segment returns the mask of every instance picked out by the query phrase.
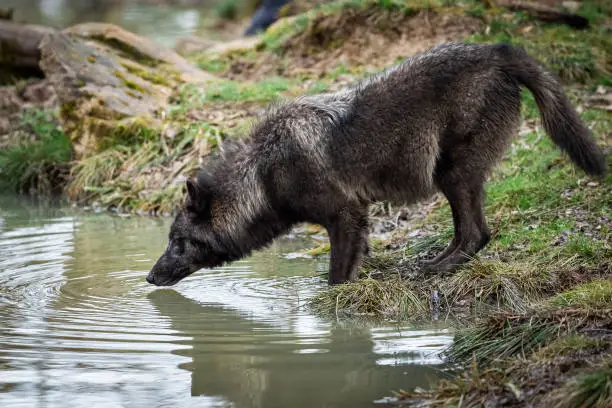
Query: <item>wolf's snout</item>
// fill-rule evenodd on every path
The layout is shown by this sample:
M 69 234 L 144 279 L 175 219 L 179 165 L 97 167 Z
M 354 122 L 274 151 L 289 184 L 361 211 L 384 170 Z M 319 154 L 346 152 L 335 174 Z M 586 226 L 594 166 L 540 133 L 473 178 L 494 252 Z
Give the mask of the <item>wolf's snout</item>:
M 152 273 L 149 273 L 146 278 L 146 281 L 151 284 L 154 284 L 155 282 L 154 275 L 153 277 Z

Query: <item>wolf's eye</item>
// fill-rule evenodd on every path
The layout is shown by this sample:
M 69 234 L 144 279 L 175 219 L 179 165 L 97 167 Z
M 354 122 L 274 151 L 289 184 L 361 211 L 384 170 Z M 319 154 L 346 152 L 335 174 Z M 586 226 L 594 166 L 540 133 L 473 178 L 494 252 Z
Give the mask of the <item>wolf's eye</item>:
M 182 239 L 175 239 L 173 243 L 173 252 L 177 255 L 179 255 L 183 253 L 185 249 L 185 241 Z

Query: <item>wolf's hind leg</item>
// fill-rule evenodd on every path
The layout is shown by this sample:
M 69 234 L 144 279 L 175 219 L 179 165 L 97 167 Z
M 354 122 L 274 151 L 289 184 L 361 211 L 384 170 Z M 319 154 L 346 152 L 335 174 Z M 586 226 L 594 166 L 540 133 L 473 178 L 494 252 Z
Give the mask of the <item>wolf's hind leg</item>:
M 490 241 L 490 234 L 483 210 L 483 199 L 484 195 L 483 184 L 479 177 L 473 178 L 463 177 L 459 181 L 453 177 L 445 178 L 441 177 L 439 184 L 442 191 L 448 200 L 452 210 L 455 236 L 447 248 L 433 260 L 425 264 L 425 269 L 434 272 L 451 272 L 459 265 L 463 264 L 484 247 Z
M 329 285 L 357 280 L 362 258 L 367 247 L 367 210 L 364 208 L 349 208 L 345 207 L 328 223 L 327 227 L 330 239 L 331 252 L 331 256 L 328 280 Z

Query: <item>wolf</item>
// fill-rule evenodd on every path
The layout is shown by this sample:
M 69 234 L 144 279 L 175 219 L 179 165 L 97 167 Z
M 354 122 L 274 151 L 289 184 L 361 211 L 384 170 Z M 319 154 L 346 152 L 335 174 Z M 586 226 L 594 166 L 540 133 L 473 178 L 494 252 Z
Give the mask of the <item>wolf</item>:
M 407 204 L 425 199 L 439 190 L 450 203 L 455 235 L 447 247 L 423 266 L 430 272 L 451 272 L 471 258 L 489 242 L 490 234 L 483 211 L 484 183 L 493 167 L 502 157 L 518 130 L 520 119 L 520 94 L 522 85 L 533 94 L 542 118 L 543 127 L 556 145 L 578 166 L 592 176 L 606 173 L 606 161 L 603 153 L 571 105 L 558 79 L 523 50 L 503 43 L 491 44 L 446 43 L 408 58 L 396 65 L 334 93 L 300 96 L 292 100 L 273 103 L 245 138 L 228 146 L 224 154 L 199 170 L 196 176 L 186 182 L 186 197 L 170 228 L 168 246 L 146 278 L 147 282 L 160 286 L 172 285 L 201 268 L 211 268 L 240 259 L 266 245 L 298 223 L 306 222 L 320 224 L 328 231 L 331 250 L 328 283 L 332 285 L 357 280 L 361 260 L 368 247 L 368 205 L 378 201 Z

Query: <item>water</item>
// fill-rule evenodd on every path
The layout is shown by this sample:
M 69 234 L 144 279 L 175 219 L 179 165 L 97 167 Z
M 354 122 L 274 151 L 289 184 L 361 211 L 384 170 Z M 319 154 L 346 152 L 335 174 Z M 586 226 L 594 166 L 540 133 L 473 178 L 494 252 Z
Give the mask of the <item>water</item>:
M 372 405 L 372 401 L 391 394 L 391 390 L 428 386 L 442 367 L 436 353 L 452 340 L 445 328 L 418 329 L 391 325 L 370 326 L 323 320 L 312 315 L 304 306 L 305 299 L 326 286 L 319 275 L 322 265 L 316 261 L 286 256 L 311 243 L 291 236 L 241 262 L 216 270 L 200 271 L 171 288 L 157 288 L 144 282 L 147 271 L 163 249 L 170 219 L 124 218 L 34 206 L 17 199 L 0 198 L 0 405 L 4 407 L 222 407 L 359 407 Z
M 181 2 L 167 2 L 171 5 L 156 4 L 152 1 L 124 0 L 0 0 L 0 7 L 14 8 L 15 12 L 14 19 L 32 24 L 40 24 L 60 28 L 64 28 L 78 23 L 89 22 L 104 22 L 116 24 L 126 29 L 142 36 L 148 37 L 159 43 L 170 47 L 174 45 L 177 39 L 182 36 L 195 34 L 200 31 L 205 31 L 208 38 L 215 38 L 215 30 L 207 30 L 205 23 L 213 16 L 215 0 L 206 0 L 184 1 L 185 6 L 181 7 L 172 4 Z

